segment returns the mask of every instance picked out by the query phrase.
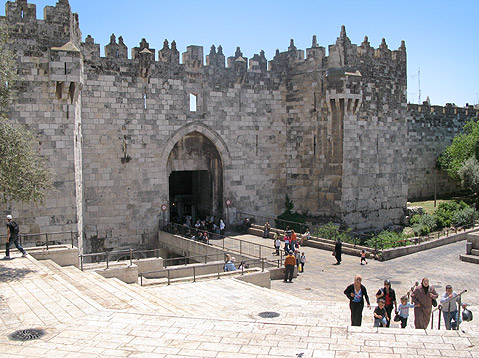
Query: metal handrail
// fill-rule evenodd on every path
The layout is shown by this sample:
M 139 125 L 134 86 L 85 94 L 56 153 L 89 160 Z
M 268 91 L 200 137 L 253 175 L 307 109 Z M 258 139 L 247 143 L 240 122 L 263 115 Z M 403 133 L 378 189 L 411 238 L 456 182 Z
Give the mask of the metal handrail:
M 45 244 L 47 251 L 49 248 L 49 243 L 51 243 L 51 241 L 49 241 L 49 236 L 58 235 L 70 234 L 71 245 L 72 249 L 74 246 L 74 242 L 78 237 L 78 233 L 79 232 L 70 230 L 70 231 L 47 232 L 40 233 L 22 234 L 18 234 L 20 245 L 24 246 L 25 242 L 25 238 L 32 237 L 38 237 L 45 236 Z M 0 237 L 5 238 L 8 236 L 6 235 L 0 235 Z
M 107 267 L 109 269 L 110 256 L 115 254 L 129 253 L 130 267 L 132 264 L 133 257 L 135 253 L 148 252 L 156 252 L 156 258 L 159 258 L 158 251 L 159 253 L 159 249 L 143 250 L 134 250 L 130 248 L 128 249 L 114 251 L 96 252 L 98 253 L 81 254 L 79 255 L 80 261 L 80 267 L 83 271 L 83 261 L 85 257 L 104 256 Z M 187 260 L 200 258 L 205 259 L 205 265 L 208 261 L 208 257 L 213 257 L 224 256 L 224 254 L 209 254 L 205 255 L 180 256 L 171 258 L 161 258 L 165 264 L 164 266 L 166 267 L 168 266 L 167 262 L 177 260 L 185 260 L 185 267 L 187 264 Z M 136 260 L 140 260 L 143 258 L 136 258 Z M 99 261 L 96 262 L 99 263 Z
M 143 277 L 146 275 L 156 274 L 164 272 L 167 272 L 167 285 L 171 284 L 170 272 L 173 271 L 189 270 L 193 269 L 193 282 L 196 282 L 197 275 L 196 274 L 196 265 L 191 267 L 187 267 L 167 268 L 160 270 L 151 271 L 145 272 L 139 274 L 140 278 L 140 285 L 143 286 Z M 245 265 L 251 263 L 258 263 L 258 260 L 242 260 L 241 263 L 241 271 L 238 269 L 235 271 L 227 271 L 230 272 L 241 272 L 241 275 L 243 276 L 245 272 Z M 217 274 L 217 279 L 220 279 L 220 267 L 224 269 L 225 264 L 224 262 L 218 263 L 203 264 L 201 267 L 205 267 L 216 266 L 218 267 Z M 261 264 L 261 272 L 264 272 L 265 268 L 266 261 L 263 257 L 263 259 L 259 260 Z
M 467 288 L 455 296 L 452 297 L 447 299 L 441 304 L 438 305 L 438 307 L 431 311 L 431 329 L 433 329 L 434 321 L 434 313 L 439 310 L 438 319 L 438 330 L 440 330 L 441 320 L 441 314 L 444 303 L 445 304 L 449 303 L 449 311 L 447 312 L 450 312 L 450 302 L 453 300 L 457 300 L 458 298 L 458 311 L 457 328 L 455 329 L 459 330 L 460 323 L 461 321 L 460 316 L 461 318 L 462 299 L 462 295 L 467 292 Z
M 255 254 L 245 248 L 250 247 L 257 248 L 258 253 L 257 258 L 260 259 L 267 256 L 263 256 L 264 252 L 270 251 L 272 247 L 259 244 L 248 241 L 239 239 L 229 236 L 216 233 L 209 232 L 205 230 L 199 230 L 195 228 L 189 228 L 179 224 L 172 223 L 162 220 L 158 221 L 164 225 L 160 225 L 160 230 L 168 232 L 168 231 L 161 227 L 168 226 L 178 229 L 175 235 L 178 235 L 190 240 L 183 232 L 186 230 L 190 232 L 207 232 L 211 238 L 209 239 L 207 244 L 215 247 L 219 247 L 225 250 L 237 253 L 241 255 L 246 254 L 250 256 L 255 256 Z M 239 244 L 237 245 L 227 245 L 225 241 L 232 241 Z M 217 240 L 223 240 L 221 245 L 216 244 Z M 237 247 L 237 246 L 239 246 L 239 251 Z

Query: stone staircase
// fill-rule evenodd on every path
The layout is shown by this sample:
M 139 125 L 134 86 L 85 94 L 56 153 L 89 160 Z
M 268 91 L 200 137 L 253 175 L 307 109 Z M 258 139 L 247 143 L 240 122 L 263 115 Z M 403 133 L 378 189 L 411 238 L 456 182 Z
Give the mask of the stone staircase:
M 479 232 L 475 232 L 473 233 L 469 233 L 468 236 L 466 246 L 466 254 L 461 254 L 459 258 L 463 261 L 472 263 L 479 264 Z
M 411 316 L 408 329 L 391 328 L 387 330 L 372 327 L 372 311 L 364 310 L 363 327 L 349 327 L 349 310 L 346 302 L 326 300 L 318 301 L 305 300 L 298 296 L 257 286 L 229 278 L 214 279 L 192 283 L 179 283 L 168 286 L 152 286 L 142 287 L 136 284 L 126 284 L 116 279 L 107 279 L 94 272 L 80 270 L 72 266 L 61 267 L 51 261 L 38 261 L 31 257 L 0 261 L 0 323 L 0 357 L 48 357 L 57 356 L 80 357 L 114 357 L 118 356 L 139 357 L 228 357 L 233 356 L 253 358 L 268 357 L 293 357 L 302 352 L 304 357 L 347 357 L 350 352 L 357 352 L 361 358 L 425 356 L 431 349 L 436 357 L 477 357 L 479 352 L 474 346 L 479 342 L 477 325 L 462 324 L 467 332 L 427 330 L 421 331 L 411 329 L 413 320 Z M 42 327 L 50 333 L 43 340 L 29 342 L 14 342 L 5 337 L 12 331 L 29 327 Z M 276 317 L 265 318 L 259 315 L 265 312 L 276 313 Z

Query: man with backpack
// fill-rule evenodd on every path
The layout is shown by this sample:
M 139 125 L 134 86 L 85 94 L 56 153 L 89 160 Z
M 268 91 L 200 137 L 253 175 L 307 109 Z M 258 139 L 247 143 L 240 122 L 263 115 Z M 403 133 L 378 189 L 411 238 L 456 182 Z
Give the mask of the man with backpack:
M 11 215 L 7 215 L 6 220 L 7 218 L 7 234 L 6 253 L 4 259 L 10 259 L 10 246 L 13 242 L 15 246 L 15 247 L 22 252 L 24 258 L 27 254 L 25 250 L 19 245 L 18 240 L 19 228 L 18 224 L 14 221 Z

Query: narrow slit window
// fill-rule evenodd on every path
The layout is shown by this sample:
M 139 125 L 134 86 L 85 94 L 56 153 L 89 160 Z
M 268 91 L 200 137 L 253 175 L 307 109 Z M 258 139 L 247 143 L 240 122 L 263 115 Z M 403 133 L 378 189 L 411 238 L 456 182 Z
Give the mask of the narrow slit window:
M 22 7 L 21 11 L 21 15 L 20 13 L 22 20 L 24 17 L 24 11 Z
M 144 107 L 144 109 L 147 109 L 147 94 L 145 93 L 143 93 Z
M 192 112 L 196 112 L 197 110 L 197 94 L 193 93 L 190 93 L 190 111 Z
M 64 70 L 66 76 L 67 74 L 67 65 L 65 61 L 64 66 Z

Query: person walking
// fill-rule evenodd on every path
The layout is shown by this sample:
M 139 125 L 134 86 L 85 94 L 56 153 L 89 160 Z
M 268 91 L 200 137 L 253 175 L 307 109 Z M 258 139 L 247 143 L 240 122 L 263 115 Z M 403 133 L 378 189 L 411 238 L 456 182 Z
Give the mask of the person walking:
M 366 287 L 362 283 L 362 276 L 358 274 L 354 279 L 354 283 L 350 285 L 345 289 L 344 293 L 350 301 L 351 321 L 351 326 L 361 326 L 362 320 L 362 313 L 364 306 L 364 300 L 366 300 L 368 309 L 371 309 L 369 298 Z
M 401 328 L 405 328 L 407 325 L 407 323 L 409 315 L 409 308 L 414 308 L 414 304 L 412 304 L 408 302 L 408 298 L 407 296 L 403 296 L 400 300 L 401 300 L 401 304 L 399 304 L 397 311 L 398 318 L 401 323 Z
M 301 268 L 301 272 L 304 272 L 304 266 L 307 260 L 306 259 L 305 253 L 303 252 L 302 251 L 300 258 Z
M 456 330 L 460 319 L 458 313 L 458 301 L 459 297 L 457 293 L 453 289 L 451 285 L 446 285 L 445 292 L 441 295 L 440 302 L 442 308 L 442 312 L 446 329 L 447 330 Z
M 342 249 L 342 243 L 340 239 L 341 238 L 338 238 L 335 244 L 335 246 L 333 254 L 335 257 L 337 261 L 335 264 L 336 265 L 340 265 L 342 258 L 341 259 Z
M 224 236 L 225 232 L 225 224 L 223 220 L 221 218 L 219 223 L 220 235 L 223 236 Z
M 375 308 L 374 313 L 374 327 L 388 327 L 388 322 L 389 324 L 390 318 L 386 311 L 385 304 L 385 300 L 381 298 L 381 299 L 378 300 L 378 306 Z
M 426 329 L 429 323 L 432 309 L 433 301 L 437 299 L 438 295 L 433 286 L 430 286 L 428 278 L 423 278 L 421 284 L 417 286 L 414 290 L 411 295 L 412 301 L 414 303 L 415 329 Z
M 285 271 L 284 282 L 288 282 L 286 281 L 292 282 L 294 270 L 294 267 L 296 262 L 295 257 L 293 253 L 293 251 L 289 251 L 287 256 L 286 256 L 284 264 L 285 266 Z
M 6 217 L 7 223 L 6 222 L 7 228 L 7 234 L 6 251 L 4 259 L 10 259 L 10 247 L 12 243 L 13 243 L 18 250 L 22 252 L 23 257 L 27 256 L 26 252 L 21 246 L 18 242 L 19 237 L 18 236 L 19 232 L 19 228 L 18 224 L 14 221 L 11 215 L 7 215 Z
M 388 279 L 384 281 L 384 287 L 378 290 L 376 294 L 376 298 L 379 300 L 384 298 L 385 304 L 385 311 L 386 309 L 388 319 L 386 323 L 386 327 L 390 327 L 390 323 L 391 313 L 393 309 L 393 304 L 394 306 L 395 312 L 397 311 L 397 307 L 396 296 L 394 289 L 392 289 L 390 280 Z
M 275 237 L 274 243 L 275 251 L 275 255 L 279 256 L 280 255 L 281 241 L 279 238 L 278 232 L 277 234 L 276 232 L 274 233 Z

